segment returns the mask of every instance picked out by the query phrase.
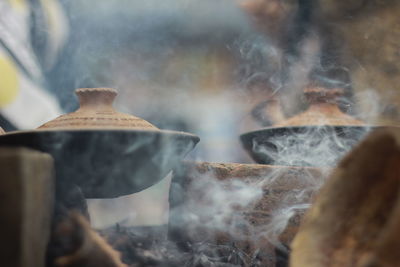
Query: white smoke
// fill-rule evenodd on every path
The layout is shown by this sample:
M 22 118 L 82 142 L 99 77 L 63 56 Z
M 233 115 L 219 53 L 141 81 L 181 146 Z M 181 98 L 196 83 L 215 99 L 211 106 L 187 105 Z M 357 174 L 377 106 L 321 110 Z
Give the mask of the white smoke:
M 250 209 L 262 196 L 262 189 L 256 185 L 247 183 L 240 179 L 236 179 L 218 180 L 212 172 L 208 173 L 199 175 L 199 179 L 192 180 L 189 186 L 185 190 L 185 195 L 189 196 L 183 202 L 185 213 L 180 215 L 184 221 L 184 225 L 188 227 L 188 231 L 197 231 L 198 227 L 208 230 L 212 232 L 217 231 L 228 233 L 238 238 L 237 225 L 249 225 L 243 214 L 237 211 Z

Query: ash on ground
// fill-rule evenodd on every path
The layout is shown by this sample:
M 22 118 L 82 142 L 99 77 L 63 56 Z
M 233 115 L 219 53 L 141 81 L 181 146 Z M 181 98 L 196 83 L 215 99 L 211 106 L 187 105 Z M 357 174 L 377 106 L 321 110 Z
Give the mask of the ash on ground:
M 130 266 L 146 266 L 169 267 L 181 266 L 206 267 L 227 267 L 244 266 L 253 267 L 262 266 L 260 251 L 255 251 L 253 255 L 249 255 L 243 251 L 233 242 L 229 242 L 225 244 L 217 244 L 205 242 L 191 243 L 190 242 L 176 243 L 168 239 L 168 226 L 140 227 L 134 227 L 128 228 L 117 225 L 116 226 L 100 231 L 100 233 L 116 250 L 120 252 L 123 262 Z M 286 258 L 284 254 L 282 258 Z

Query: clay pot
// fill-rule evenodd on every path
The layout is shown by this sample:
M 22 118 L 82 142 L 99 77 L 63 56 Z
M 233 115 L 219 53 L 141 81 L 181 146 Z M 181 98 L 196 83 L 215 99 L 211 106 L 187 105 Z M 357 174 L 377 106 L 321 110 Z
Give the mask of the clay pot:
M 320 162 L 316 165 L 312 161 L 307 159 L 301 155 L 306 153 L 308 158 L 312 158 L 314 152 L 321 152 L 320 149 L 314 151 L 313 148 L 329 149 L 336 154 L 338 159 L 344 152 L 346 152 L 362 138 L 369 129 L 364 123 L 344 113 L 339 109 L 337 101 L 343 94 L 343 89 L 337 88 L 331 89 L 327 89 L 319 87 L 309 87 L 304 90 L 304 95 L 309 104 L 309 108 L 304 112 L 298 115 L 277 123 L 272 127 L 268 127 L 241 135 L 241 140 L 244 147 L 250 155 L 257 163 L 266 164 L 273 164 L 299 166 L 331 166 L 335 160 L 334 156 L 325 162 Z M 293 159 L 286 160 L 281 158 L 277 161 L 279 149 L 285 149 Z M 295 154 L 299 154 L 298 158 Z
M 197 136 L 188 133 L 164 130 L 159 129 L 148 122 L 137 117 L 115 111 L 112 107 L 112 102 L 117 94 L 116 90 L 104 88 L 89 88 L 76 90 L 80 103 L 80 108 L 75 112 L 61 116 L 41 126 L 36 130 L 11 132 L 0 136 L 0 145 L 15 146 L 24 146 L 49 153 L 54 157 L 57 180 L 57 190 L 62 191 L 78 185 L 86 198 L 110 198 L 134 193 L 145 189 L 156 183 L 166 176 L 185 156 L 188 152 L 192 150 L 199 140 Z

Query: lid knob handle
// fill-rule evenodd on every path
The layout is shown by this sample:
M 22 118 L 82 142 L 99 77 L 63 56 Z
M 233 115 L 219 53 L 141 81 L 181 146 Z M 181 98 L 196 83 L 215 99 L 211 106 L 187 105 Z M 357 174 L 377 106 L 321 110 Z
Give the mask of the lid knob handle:
M 344 89 L 340 88 L 334 88 L 330 89 L 319 87 L 309 87 L 305 89 L 304 90 L 304 96 L 310 105 L 315 104 L 326 103 L 337 104 L 340 97 L 343 97 L 344 93 Z
M 80 110 L 113 110 L 112 106 L 115 98 L 117 95 L 117 90 L 110 88 L 81 88 L 74 91 L 78 97 L 80 105 Z

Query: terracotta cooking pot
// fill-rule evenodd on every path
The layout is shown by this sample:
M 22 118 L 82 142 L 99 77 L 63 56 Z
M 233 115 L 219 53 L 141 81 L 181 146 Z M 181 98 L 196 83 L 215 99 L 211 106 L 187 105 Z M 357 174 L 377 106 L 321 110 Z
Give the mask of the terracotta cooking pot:
M 88 88 L 75 90 L 80 102 L 80 108 L 75 112 L 61 116 L 41 126 L 37 130 L 29 131 L 18 131 L 5 134 L 0 136 L 0 145 L 17 146 L 25 146 L 52 154 L 55 161 L 57 182 L 58 187 L 68 186 L 72 184 L 79 186 L 86 198 L 109 198 L 134 193 L 146 189 L 166 176 L 185 156 L 199 141 L 198 137 L 188 133 L 173 131 L 161 130 L 148 122 L 137 117 L 115 111 L 112 106 L 113 101 L 117 94 L 114 89 L 104 88 Z
M 304 94 L 309 104 L 309 108 L 304 112 L 298 115 L 278 123 L 271 127 L 268 127 L 242 134 L 240 138 L 244 147 L 250 155 L 257 163 L 277 165 L 302 166 L 331 166 L 343 153 L 347 151 L 359 141 L 371 128 L 360 121 L 342 112 L 339 108 L 336 100 L 343 95 L 343 89 L 334 88 L 330 89 L 319 87 L 309 87 L 304 90 Z

